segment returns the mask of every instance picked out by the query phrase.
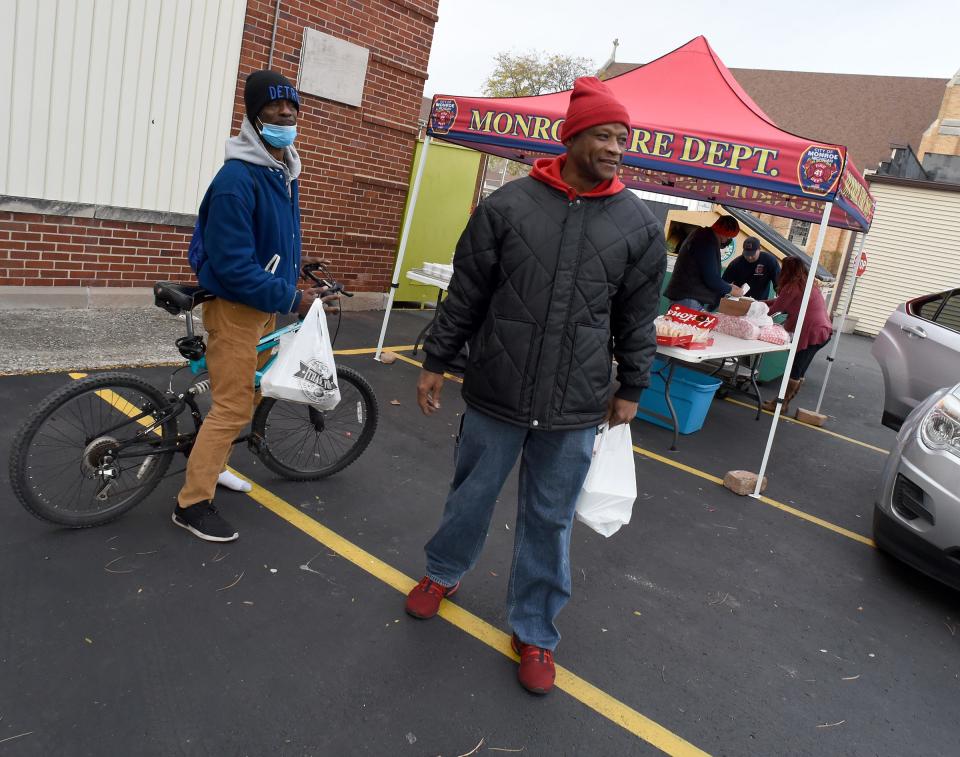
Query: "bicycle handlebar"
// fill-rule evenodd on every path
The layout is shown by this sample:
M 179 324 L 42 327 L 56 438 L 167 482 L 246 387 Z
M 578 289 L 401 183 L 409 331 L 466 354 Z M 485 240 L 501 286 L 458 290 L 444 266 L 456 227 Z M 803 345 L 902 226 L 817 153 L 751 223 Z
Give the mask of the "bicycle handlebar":
M 323 262 L 316 262 L 306 264 L 301 268 L 303 277 L 309 279 L 319 286 L 324 286 L 328 288 L 330 294 L 341 294 L 347 297 L 354 297 L 353 293 L 347 291 L 341 283 L 333 279 Z M 321 276 L 316 276 L 314 272 L 319 272 Z

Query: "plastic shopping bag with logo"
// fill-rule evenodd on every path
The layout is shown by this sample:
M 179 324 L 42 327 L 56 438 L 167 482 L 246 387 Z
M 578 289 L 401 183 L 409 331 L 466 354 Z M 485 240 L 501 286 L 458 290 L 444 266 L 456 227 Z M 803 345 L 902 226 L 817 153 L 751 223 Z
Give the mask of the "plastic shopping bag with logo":
M 601 535 L 609 537 L 630 521 L 633 504 L 637 495 L 635 466 L 633 456 L 631 432 L 629 424 L 620 424 L 610 429 L 605 423 L 600 429 L 595 441 L 592 461 L 577 502 L 575 512 L 576 518 Z
M 297 332 L 283 335 L 280 339 L 279 353 L 261 380 L 261 391 L 264 396 L 311 405 L 321 410 L 331 410 L 340 402 L 340 396 L 333 353 L 321 300 L 317 298 L 313 303 Z

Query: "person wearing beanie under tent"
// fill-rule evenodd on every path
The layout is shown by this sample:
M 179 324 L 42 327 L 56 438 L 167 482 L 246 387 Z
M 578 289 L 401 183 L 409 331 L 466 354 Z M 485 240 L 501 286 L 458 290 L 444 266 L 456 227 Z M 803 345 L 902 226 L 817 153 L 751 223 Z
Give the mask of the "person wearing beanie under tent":
M 417 402 L 426 416 L 439 412 L 444 371 L 468 340 L 471 346 L 462 392 L 466 406 L 456 444 L 454 475 L 437 531 L 426 545 L 426 575 L 407 596 L 405 609 L 413 618 L 433 618 L 443 599 L 454 594 L 482 548 L 497 498 L 509 473 L 520 458 L 518 506 L 513 563 L 508 583 L 507 618 L 512 630 L 512 647 L 519 656 L 518 682 L 531 693 L 546 694 L 556 678 L 553 655 L 560 637 L 554 620 L 571 595 L 569 548 L 575 503 L 589 467 L 598 425 L 628 423 L 636 414 L 639 395 L 646 385 L 657 345 L 654 324 L 665 267 L 665 245 L 660 224 L 641 200 L 625 188 L 618 175 L 630 128 L 630 115 L 605 84 L 592 76 L 576 80 L 560 135 L 566 153 L 537 160 L 530 175 L 509 183 L 478 205 L 456 247 L 453 276 L 424 347 L 426 356 L 417 387 Z M 619 387 L 611 397 L 611 357 L 617 357 Z
M 721 255 L 720 248 L 739 233 L 740 227 L 736 220 L 729 216 L 720 216 L 711 227 L 699 227 L 689 234 L 677 252 L 677 258 L 672 275 L 663 295 L 672 303 L 698 310 L 711 311 L 716 309 L 722 297 L 729 294 L 736 297 L 743 295 L 742 287 L 727 282 L 721 276 Z
M 306 313 L 316 298 L 330 299 L 319 287 L 298 291 L 301 239 L 298 178 L 302 164 L 293 145 L 300 105 L 299 95 L 289 80 L 275 71 L 263 70 L 248 75 L 244 89 L 245 115 L 238 135 L 228 140 L 224 165 L 213 179 L 201 203 L 195 233 L 202 235 L 202 256 L 194 263 L 199 284 L 217 296 L 201 306 L 207 337 L 206 359 L 211 383 L 212 410 L 206 415 L 189 456 L 185 480 L 172 516 L 173 523 L 205 540 L 223 542 L 238 539 L 238 532 L 220 515 L 213 503 L 217 483 L 242 491 L 250 486 L 225 469 L 234 440 L 251 419 L 256 401 L 253 379 L 255 369 L 269 358 L 269 352 L 259 356 L 255 348 L 261 336 L 275 329 L 276 313 Z M 276 255 L 279 259 L 274 272 L 266 270 Z

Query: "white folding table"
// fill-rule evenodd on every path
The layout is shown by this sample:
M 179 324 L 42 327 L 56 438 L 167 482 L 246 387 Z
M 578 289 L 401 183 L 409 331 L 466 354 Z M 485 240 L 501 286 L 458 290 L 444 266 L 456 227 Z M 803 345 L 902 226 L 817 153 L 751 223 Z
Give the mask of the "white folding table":
M 756 380 L 763 354 L 790 350 L 790 344 L 779 345 L 759 340 L 747 340 L 723 334 L 714 333 L 714 343 L 704 349 L 690 350 L 681 347 L 657 345 L 657 354 L 665 359 L 665 365 L 657 372 L 664 381 L 665 400 L 670 413 L 669 417 L 643 409 L 643 413 L 671 423 L 674 432 L 671 450 L 676 450 L 679 433 L 678 419 L 670 395 L 670 388 L 677 363 L 698 364 L 719 360 L 722 364 L 710 374 L 722 378 L 726 392 L 737 392 L 755 400 L 757 407 L 756 419 L 760 418 L 762 399 Z M 728 378 L 722 374 L 727 360 L 736 360 L 732 375 Z M 746 379 L 739 374 L 742 358 L 747 358 L 746 367 L 748 374 Z M 744 384 L 749 385 L 753 392 L 745 390 Z
M 432 326 L 437 314 L 444 293 L 449 285 L 450 279 L 429 273 L 423 268 L 410 269 L 406 274 L 406 278 L 414 282 L 434 286 L 438 288 L 438 293 L 435 307 L 433 317 L 424 327 L 418 335 L 414 343 L 413 356 L 417 353 L 419 346 L 422 342 Z

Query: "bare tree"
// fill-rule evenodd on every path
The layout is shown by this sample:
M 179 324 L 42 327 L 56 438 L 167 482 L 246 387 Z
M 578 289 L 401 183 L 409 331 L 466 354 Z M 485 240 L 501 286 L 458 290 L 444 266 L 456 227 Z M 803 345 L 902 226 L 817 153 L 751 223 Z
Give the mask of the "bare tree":
M 550 55 L 541 51 L 530 51 L 526 53 L 517 54 L 502 52 L 494 56 L 495 66 L 484 85 L 484 92 L 487 96 L 502 97 L 530 96 L 571 89 L 576 78 L 594 73 L 594 63 L 588 58 L 557 54 Z

